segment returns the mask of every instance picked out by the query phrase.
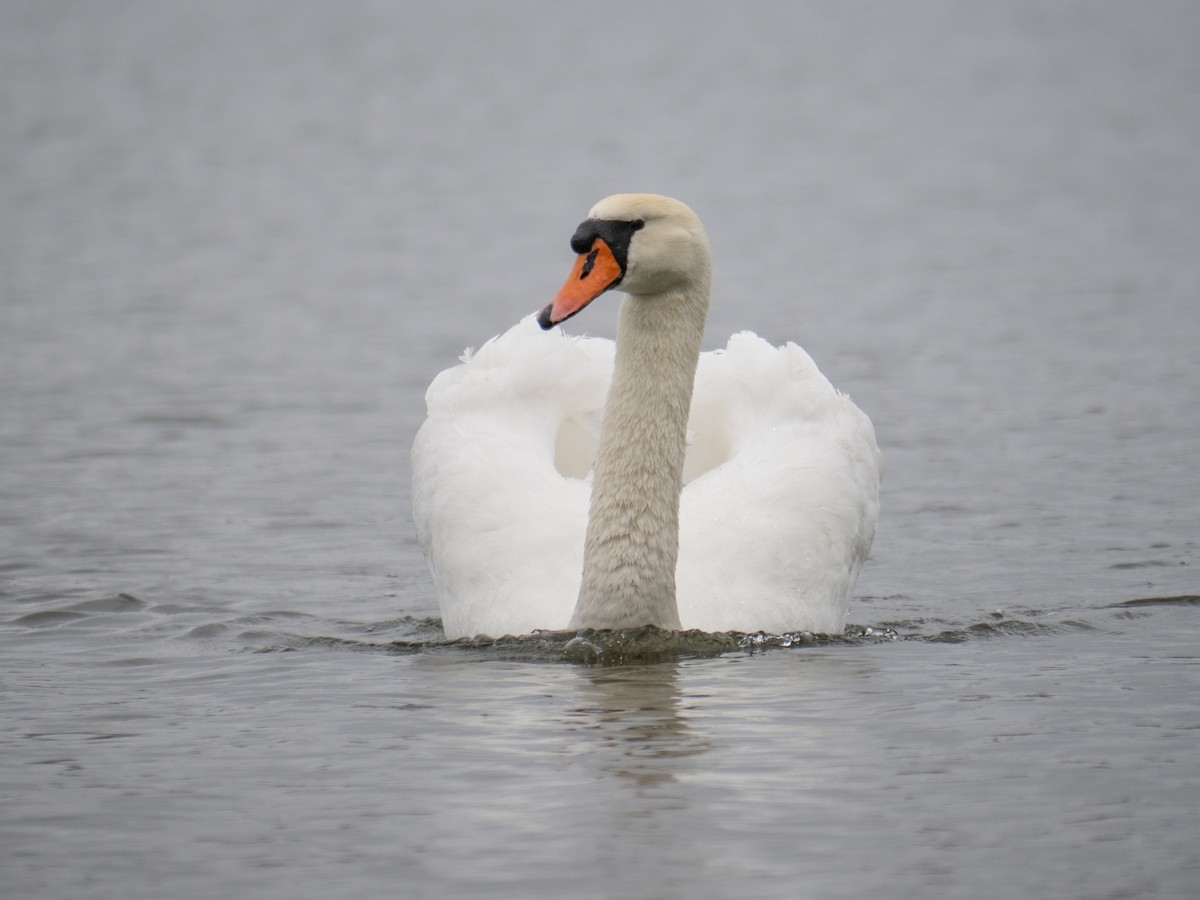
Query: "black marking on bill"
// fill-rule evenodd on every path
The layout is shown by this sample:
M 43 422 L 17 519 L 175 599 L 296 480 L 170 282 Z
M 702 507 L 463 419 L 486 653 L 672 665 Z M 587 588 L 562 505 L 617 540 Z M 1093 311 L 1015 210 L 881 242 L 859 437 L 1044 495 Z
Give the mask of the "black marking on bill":
M 580 272 L 579 279 L 582 280 L 586 279 L 594 267 L 599 251 L 594 247 L 586 256 L 585 262 Z

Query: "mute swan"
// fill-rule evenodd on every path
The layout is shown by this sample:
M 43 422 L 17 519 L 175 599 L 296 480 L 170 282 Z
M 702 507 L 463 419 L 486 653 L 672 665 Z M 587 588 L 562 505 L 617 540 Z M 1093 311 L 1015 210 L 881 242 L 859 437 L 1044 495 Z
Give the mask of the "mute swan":
M 869 418 L 825 379 L 805 352 L 793 343 L 777 349 L 749 332 L 733 336 L 724 350 L 699 353 L 710 294 L 710 256 L 707 236 L 696 214 L 679 201 L 656 195 L 621 194 L 596 204 L 570 241 L 578 257 L 562 290 L 534 319 L 530 316 L 435 378 L 426 395 L 428 413 L 412 449 L 414 519 L 418 537 L 431 568 L 447 637 L 518 634 L 540 629 L 619 628 L 652 624 L 668 629 L 840 632 L 844 627 L 851 591 L 873 541 L 882 461 Z M 616 342 L 546 331 L 576 314 L 601 293 L 618 286 L 623 292 Z

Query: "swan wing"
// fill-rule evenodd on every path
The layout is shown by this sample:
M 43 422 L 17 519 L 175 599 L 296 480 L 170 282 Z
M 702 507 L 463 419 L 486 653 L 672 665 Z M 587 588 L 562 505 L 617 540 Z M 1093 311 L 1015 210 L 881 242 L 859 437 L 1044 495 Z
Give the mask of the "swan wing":
M 567 627 L 578 594 L 590 487 L 583 478 L 590 467 L 613 363 L 613 342 L 601 339 L 568 337 L 559 331 L 543 332 L 530 316 L 435 378 L 426 395 L 428 415 L 416 437 L 412 451 L 414 520 L 420 545 L 429 561 L 448 637 L 515 634 Z
M 689 427 L 692 437 L 681 502 L 677 597 L 684 629 L 785 632 L 799 630 L 838 633 L 843 629 L 853 585 L 870 549 L 875 529 L 882 464 L 871 423 L 852 401 L 832 387 L 803 349 L 792 343 L 777 349 L 751 333 L 734 334 L 724 351 L 701 354 Z

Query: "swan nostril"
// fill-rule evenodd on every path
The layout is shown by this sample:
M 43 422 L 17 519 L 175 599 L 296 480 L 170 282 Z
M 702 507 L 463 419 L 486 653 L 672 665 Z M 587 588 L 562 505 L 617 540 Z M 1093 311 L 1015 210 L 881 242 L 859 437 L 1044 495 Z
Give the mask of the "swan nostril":
M 579 279 L 583 280 L 589 275 L 594 267 L 598 254 L 598 249 L 593 248 L 586 256 L 585 262 L 580 271 Z

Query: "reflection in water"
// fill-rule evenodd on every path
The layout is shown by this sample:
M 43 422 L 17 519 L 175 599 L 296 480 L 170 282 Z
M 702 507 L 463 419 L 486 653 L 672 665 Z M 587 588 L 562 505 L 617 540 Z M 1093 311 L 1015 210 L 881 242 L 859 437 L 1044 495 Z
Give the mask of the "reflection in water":
M 649 665 L 579 669 L 573 683 L 577 692 L 563 712 L 577 756 L 575 768 L 585 803 L 591 839 L 589 870 L 603 874 L 607 896 L 637 895 L 651 885 L 660 885 L 665 873 L 702 872 L 705 860 L 701 842 L 697 841 L 696 795 L 691 777 L 702 771 L 711 748 L 710 735 L 691 722 L 680 686 L 680 662 Z
M 697 733 L 684 714 L 678 680 L 678 663 L 645 666 L 586 669 L 581 672 L 578 687 L 581 703 L 569 711 L 572 728 L 594 736 L 605 753 L 602 769 L 641 786 L 674 782 L 682 759 L 699 755 L 711 748 L 707 736 Z

